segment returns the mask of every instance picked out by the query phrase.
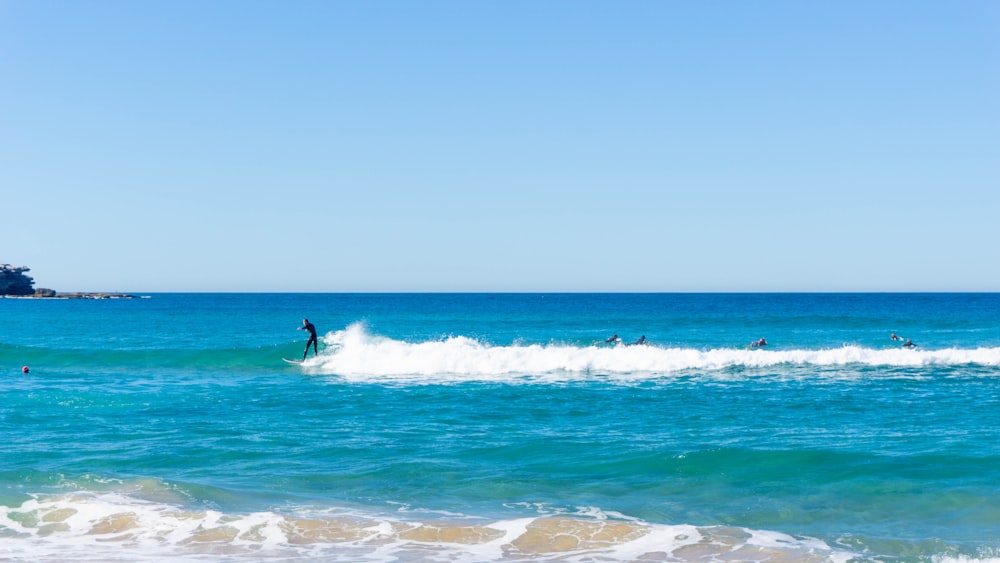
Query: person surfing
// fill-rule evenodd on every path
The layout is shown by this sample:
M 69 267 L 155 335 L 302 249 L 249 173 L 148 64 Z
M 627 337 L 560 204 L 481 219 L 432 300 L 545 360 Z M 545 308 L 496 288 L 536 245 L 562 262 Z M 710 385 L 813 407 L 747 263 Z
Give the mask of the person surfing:
M 297 330 L 306 330 L 310 335 L 303 354 L 303 362 L 306 358 L 311 344 L 313 346 L 314 356 L 318 355 L 318 343 L 316 330 L 314 325 L 307 320 L 309 319 L 303 319 L 302 323 L 303 327 L 298 327 Z

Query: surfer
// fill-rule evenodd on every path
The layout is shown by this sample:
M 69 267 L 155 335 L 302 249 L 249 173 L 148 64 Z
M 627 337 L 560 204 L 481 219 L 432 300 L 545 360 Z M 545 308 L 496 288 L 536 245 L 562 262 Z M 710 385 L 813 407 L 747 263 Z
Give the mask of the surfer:
M 902 339 L 893 331 L 891 334 L 890 339 L 890 340 L 894 341 L 898 341 Z
M 608 343 L 615 343 L 620 342 L 620 339 L 617 334 L 615 334 L 610 337 L 603 342 Z
M 767 346 L 767 343 L 764 337 L 759 338 L 761 339 L 751 342 L 750 346 L 751 348 L 755 348 Z
M 310 345 L 312 345 L 314 350 L 314 356 L 318 355 L 317 333 L 314 325 L 307 320 L 309 319 L 302 319 L 303 326 L 296 329 L 299 330 L 306 330 L 310 336 L 305 348 L 303 355 L 303 360 L 305 360 L 307 356 Z
M 639 339 L 633 344 L 636 345 L 645 345 L 646 343 L 646 339 L 645 335 L 643 335 L 639 337 Z
M 912 348 L 917 346 L 913 343 L 911 339 L 907 339 L 903 345 L 901 345 L 905 348 Z

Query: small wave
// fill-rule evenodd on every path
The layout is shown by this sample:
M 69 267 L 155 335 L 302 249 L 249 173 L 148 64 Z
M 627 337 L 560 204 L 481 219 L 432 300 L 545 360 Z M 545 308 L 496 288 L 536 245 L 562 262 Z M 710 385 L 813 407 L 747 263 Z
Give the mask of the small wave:
M 401 380 L 434 377 L 460 376 L 465 379 L 500 380 L 516 377 L 558 377 L 583 375 L 630 376 L 675 374 L 692 370 L 719 371 L 734 368 L 767 368 L 779 366 L 873 366 L 906 367 L 974 365 L 991 367 L 1000 366 L 1000 347 L 968 349 L 953 348 L 937 350 L 905 349 L 875 349 L 850 345 L 828 349 L 753 349 L 720 348 L 707 350 L 655 346 L 535 344 L 491 345 L 466 336 L 455 336 L 433 341 L 407 342 L 369 333 L 362 324 L 355 324 L 323 337 L 327 346 L 319 356 L 308 360 L 303 366 L 315 373 L 335 375 L 350 379 L 362 379 L 374 376 L 396 378 Z
M 200 559 L 224 555 L 227 560 L 275 559 L 341 561 L 453 561 L 457 562 L 518 561 L 665 560 L 676 561 L 735 560 L 774 561 L 848 561 L 852 555 L 814 539 L 796 538 L 780 533 L 731 527 L 698 527 L 690 525 L 660 525 L 611 517 L 597 509 L 583 508 L 576 514 L 544 514 L 496 521 L 454 514 L 443 518 L 409 518 L 410 510 L 384 516 L 338 508 L 230 513 L 214 510 L 190 510 L 173 503 L 143 499 L 121 493 L 85 492 L 52 496 L 38 495 L 15 507 L 0 507 L 0 536 L 5 557 L 35 561 L 157 561 L 175 558 Z

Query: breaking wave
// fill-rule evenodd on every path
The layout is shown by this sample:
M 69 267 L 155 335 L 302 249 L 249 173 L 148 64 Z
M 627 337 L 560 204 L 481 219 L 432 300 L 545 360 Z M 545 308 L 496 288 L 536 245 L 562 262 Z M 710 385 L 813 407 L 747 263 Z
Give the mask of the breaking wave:
M 914 368 L 970 365 L 989 368 L 1000 367 L 1000 347 L 984 347 L 972 349 L 951 348 L 934 350 L 893 348 L 877 349 L 850 345 L 826 349 L 755 349 L 721 348 L 704 350 L 678 347 L 614 345 L 528 344 L 493 345 L 463 335 L 421 342 L 407 342 L 369 333 L 362 324 L 352 324 L 346 328 L 326 335 L 323 339 L 326 345 L 318 357 L 308 359 L 302 366 L 312 373 L 336 375 L 346 378 L 391 377 L 403 379 L 458 376 L 465 380 L 503 380 L 515 377 L 558 377 L 589 376 L 638 377 L 659 376 L 691 372 L 718 372 L 735 369 L 781 369 L 785 366 L 832 368 L 842 366 Z

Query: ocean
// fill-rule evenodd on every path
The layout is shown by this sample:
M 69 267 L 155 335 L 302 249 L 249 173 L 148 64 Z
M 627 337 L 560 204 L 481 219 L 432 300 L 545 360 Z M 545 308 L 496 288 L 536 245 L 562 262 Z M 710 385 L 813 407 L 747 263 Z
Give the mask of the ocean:
M 852 561 L 1000 562 L 1000 294 L 518 294 L 149 294 L 135 300 L 0 299 L 0 561 L 346 561 L 357 562 Z M 320 353 L 295 366 L 281 359 L 303 357 L 303 317 L 317 325 Z M 917 345 L 907 349 L 889 337 L 893 332 Z

